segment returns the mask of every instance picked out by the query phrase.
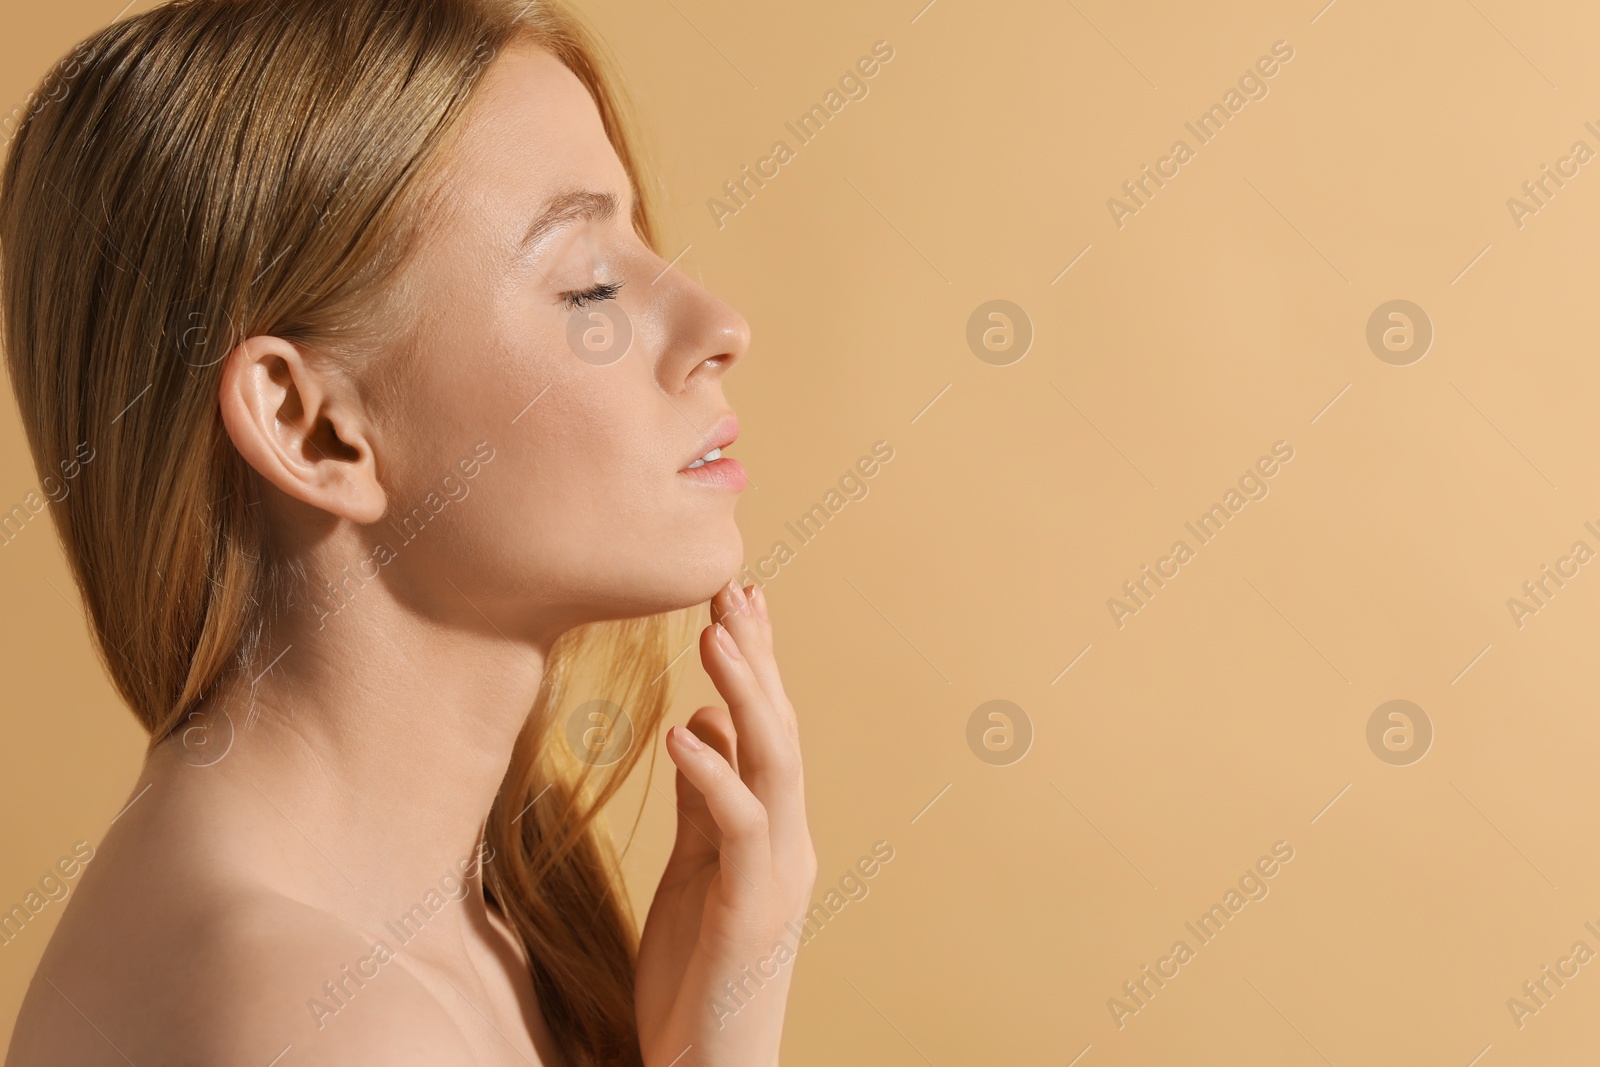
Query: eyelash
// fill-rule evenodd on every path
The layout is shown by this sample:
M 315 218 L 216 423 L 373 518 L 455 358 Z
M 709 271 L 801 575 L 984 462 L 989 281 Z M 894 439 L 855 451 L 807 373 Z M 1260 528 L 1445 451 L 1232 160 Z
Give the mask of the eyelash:
M 614 298 L 624 285 L 620 282 L 599 285 L 584 291 L 561 294 L 564 305 L 570 310 L 575 310 L 586 306 L 590 303 L 607 301 Z

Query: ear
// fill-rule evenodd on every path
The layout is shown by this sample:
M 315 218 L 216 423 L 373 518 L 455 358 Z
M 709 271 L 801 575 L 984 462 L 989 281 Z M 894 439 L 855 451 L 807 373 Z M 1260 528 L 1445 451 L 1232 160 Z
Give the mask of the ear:
M 324 360 L 309 361 L 296 345 L 275 336 L 255 336 L 239 344 L 225 359 L 219 393 L 220 412 L 226 431 L 241 456 L 260 475 L 287 496 L 359 525 L 377 522 L 387 509 L 386 493 L 378 480 L 372 442 L 372 428 L 352 383 Z

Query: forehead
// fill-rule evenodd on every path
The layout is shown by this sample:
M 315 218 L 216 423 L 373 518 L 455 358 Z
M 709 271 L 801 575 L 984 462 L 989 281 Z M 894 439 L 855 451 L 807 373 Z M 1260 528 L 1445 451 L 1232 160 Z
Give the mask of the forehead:
M 522 215 L 524 228 L 531 212 L 555 194 L 577 187 L 622 193 L 628 186 L 625 172 L 607 136 L 598 110 L 585 85 L 551 53 L 529 42 L 519 42 L 497 56 L 477 88 L 463 128 L 450 179 L 464 199 L 483 208 L 497 219 L 504 213 Z

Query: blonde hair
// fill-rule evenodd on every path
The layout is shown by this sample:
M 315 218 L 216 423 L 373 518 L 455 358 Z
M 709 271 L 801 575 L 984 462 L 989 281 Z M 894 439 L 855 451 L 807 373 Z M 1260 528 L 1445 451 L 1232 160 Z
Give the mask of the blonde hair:
M 52 509 L 105 666 L 156 746 L 212 690 L 264 658 L 263 635 L 297 580 L 270 542 L 251 473 L 224 433 L 217 402 L 221 358 L 241 340 L 266 333 L 350 359 L 389 348 L 379 313 L 401 266 L 417 247 L 431 185 L 482 71 L 499 51 L 526 38 L 550 51 L 587 86 L 636 192 L 635 230 L 654 248 L 649 187 L 630 141 L 621 98 L 593 35 L 551 0 L 175 0 L 94 33 L 50 72 L 9 148 L 0 182 L 0 333 L 36 468 L 43 474 L 86 445 L 92 457 L 73 492 Z M 604 773 L 575 760 L 555 730 L 561 705 L 587 672 L 631 718 L 637 739 L 653 738 L 667 707 L 670 615 L 580 627 L 558 640 L 488 823 L 485 889 L 525 944 L 541 1009 L 565 1056 L 575 1065 L 640 1064 L 632 986 L 637 934 L 599 811 L 649 745 L 639 741 Z

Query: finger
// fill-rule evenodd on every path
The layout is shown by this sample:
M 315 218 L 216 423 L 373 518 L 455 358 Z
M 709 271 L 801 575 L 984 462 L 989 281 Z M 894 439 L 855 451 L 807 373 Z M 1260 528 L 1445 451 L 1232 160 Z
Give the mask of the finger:
M 792 764 L 792 786 L 783 797 L 763 798 L 773 819 L 773 834 L 776 863 L 800 876 L 814 860 L 805 813 L 803 763 L 796 715 L 783 687 L 774 652 L 771 622 L 763 589 L 754 584 L 741 589 L 731 580 L 712 601 L 713 612 L 730 632 L 770 701 L 771 709 L 785 736 L 784 762 Z
M 722 756 L 681 726 L 668 731 L 667 745 L 669 754 L 678 768 L 703 797 L 720 833 L 719 851 L 723 884 L 735 903 L 758 893 L 769 884 L 771 876 L 771 845 L 768 833 L 768 815 L 762 805 Z
M 767 614 L 764 593 L 754 584 L 741 590 L 732 581 L 711 600 L 713 619 L 722 623 L 732 634 L 760 683 L 778 711 L 793 726 L 793 711 L 784 689 L 774 654 L 770 619 Z
M 738 774 L 763 805 L 771 818 L 773 844 L 785 855 L 797 848 L 806 832 L 799 742 L 755 677 L 750 663 L 742 656 L 736 642 L 720 624 L 712 624 L 701 633 L 701 656 L 711 680 L 727 701 L 730 716 L 736 730 L 739 759 Z
M 685 725 L 696 737 L 716 750 L 737 773 L 738 767 L 737 738 L 734 724 L 729 713 L 725 708 L 714 705 L 705 705 L 690 716 Z
M 720 841 L 720 833 L 705 797 L 681 770 L 674 770 L 677 817 L 676 840 L 668 862 L 692 870 L 716 860 Z M 708 706 L 699 709 L 688 721 L 687 728 L 734 767 L 735 743 L 733 726 L 726 710 L 718 707 Z

